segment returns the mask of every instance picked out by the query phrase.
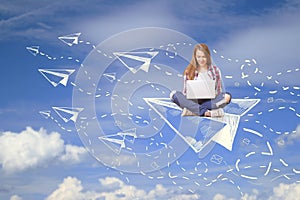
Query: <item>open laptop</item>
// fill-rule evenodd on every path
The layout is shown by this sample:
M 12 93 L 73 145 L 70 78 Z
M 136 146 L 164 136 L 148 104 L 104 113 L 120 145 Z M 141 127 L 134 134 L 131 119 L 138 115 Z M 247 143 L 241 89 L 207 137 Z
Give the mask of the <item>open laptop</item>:
M 215 80 L 203 80 L 199 79 L 201 80 L 187 80 L 186 84 L 187 99 L 211 99 L 215 98 L 216 95 L 215 90 Z

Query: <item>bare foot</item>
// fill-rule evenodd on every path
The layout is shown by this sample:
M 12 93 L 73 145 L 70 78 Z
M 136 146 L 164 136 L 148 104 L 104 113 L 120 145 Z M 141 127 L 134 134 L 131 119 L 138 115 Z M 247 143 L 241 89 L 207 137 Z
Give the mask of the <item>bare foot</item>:
M 211 117 L 211 115 L 210 111 L 206 111 L 204 115 L 206 117 Z

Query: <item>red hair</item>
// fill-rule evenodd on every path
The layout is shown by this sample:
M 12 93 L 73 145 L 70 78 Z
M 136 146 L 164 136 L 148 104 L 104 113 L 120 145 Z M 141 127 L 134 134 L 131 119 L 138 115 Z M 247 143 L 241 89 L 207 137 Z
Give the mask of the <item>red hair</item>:
M 195 45 L 192 58 L 189 65 L 188 65 L 184 71 L 184 75 L 188 75 L 188 77 L 190 80 L 194 79 L 195 75 L 195 71 L 199 64 L 198 63 L 196 59 L 196 53 L 198 50 L 203 51 L 207 59 L 207 65 L 210 66 L 212 62 L 211 60 L 211 56 L 210 51 L 207 45 L 202 43 L 200 44 Z

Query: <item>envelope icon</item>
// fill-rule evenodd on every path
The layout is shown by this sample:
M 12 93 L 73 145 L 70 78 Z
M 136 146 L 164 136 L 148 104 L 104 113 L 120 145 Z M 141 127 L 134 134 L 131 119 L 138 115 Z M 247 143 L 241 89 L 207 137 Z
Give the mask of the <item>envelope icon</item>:
M 250 140 L 248 138 L 244 138 L 243 141 L 244 144 L 249 145 L 250 144 Z
M 219 155 L 215 154 L 214 153 L 210 159 L 210 161 L 216 164 L 221 164 L 222 160 L 223 162 L 223 157 Z

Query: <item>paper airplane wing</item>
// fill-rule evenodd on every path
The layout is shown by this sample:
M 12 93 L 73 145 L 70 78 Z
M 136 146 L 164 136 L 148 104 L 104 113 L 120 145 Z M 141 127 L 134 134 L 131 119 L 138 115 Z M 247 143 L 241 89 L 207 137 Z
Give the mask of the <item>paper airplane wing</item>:
M 224 109 L 226 113 L 242 116 L 244 115 L 257 104 L 260 102 L 260 99 L 232 99 L 231 103 L 227 105 Z

